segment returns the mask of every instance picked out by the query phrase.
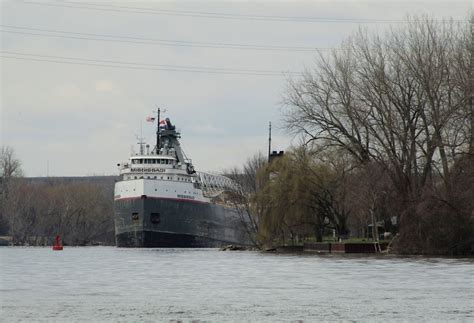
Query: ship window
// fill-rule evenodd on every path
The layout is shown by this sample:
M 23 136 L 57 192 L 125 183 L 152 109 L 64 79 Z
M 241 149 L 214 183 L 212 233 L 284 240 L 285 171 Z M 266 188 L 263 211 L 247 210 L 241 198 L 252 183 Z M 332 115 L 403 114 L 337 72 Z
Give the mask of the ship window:
M 151 213 L 150 218 L 151 222 L 155 224 L 157 224 L 161 222 L 160 217 L 160 213 Z
M 138 160 L 137 160 L 139 164 L 142 164 L 144 162 L 142 161 L 144 160 L 140 159 Z
M 137 179 L 137 176 L 134 176 L 134 179 Z
M 139 219 L 139 213 L 137 212 L 133 212 L 132 215 L 132 221 L 138 221 Z
M 154 179 L 157 179 L 157 176 L 154 176 Z

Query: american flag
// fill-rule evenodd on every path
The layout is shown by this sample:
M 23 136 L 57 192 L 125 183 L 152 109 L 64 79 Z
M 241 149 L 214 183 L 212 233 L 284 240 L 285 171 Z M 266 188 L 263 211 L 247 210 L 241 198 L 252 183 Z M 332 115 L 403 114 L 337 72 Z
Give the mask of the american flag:
M 148 122 L 154 122 L 155 118 L 153 117 L 147 117 L 146 120 Z

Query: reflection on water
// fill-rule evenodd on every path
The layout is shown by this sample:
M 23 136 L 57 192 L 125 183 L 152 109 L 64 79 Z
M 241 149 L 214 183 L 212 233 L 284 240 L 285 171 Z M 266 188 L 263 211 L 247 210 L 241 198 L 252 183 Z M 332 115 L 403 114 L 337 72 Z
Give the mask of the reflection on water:
M 0 249 L 0 293 L 3 319 L 7 321 L 32 320 L 82 321 L 203 320 L 241 320 L 264 321 L 287 320 L 325 321 L 338 320 L 374 321 L 397 320 L 419 321 L 474 320 L 474 284 L 473 259 L 375 257 L 328 256 L 285 254 L 266 254 L 255 252 L 222 252 L 215 249 L 121 249 L 110 247 L 69 247 L 59 252 L 46 248 L 31 248 L 9 247 Z

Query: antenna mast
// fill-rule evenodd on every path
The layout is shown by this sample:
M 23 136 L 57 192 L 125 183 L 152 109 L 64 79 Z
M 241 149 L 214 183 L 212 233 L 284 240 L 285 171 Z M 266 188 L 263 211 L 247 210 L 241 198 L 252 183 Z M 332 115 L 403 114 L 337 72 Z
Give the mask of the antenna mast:
M 161 144 L 160 139 L 160 133 L 159 129 L 160 125 L 160 108 L 158 108 L 157 111 L 157 126 L 156 137 L 157 135 L 156 144 L 156 154 L 158 155 L 159 153 Z
M 140 146 L 140 155 L 144 155 L 144 150 L 143 146 L 145 143 L 143 140 L 142 127 L 142 123 L 140 120 L 140 137 L 136 138 L 140 141 L 138 143 Z

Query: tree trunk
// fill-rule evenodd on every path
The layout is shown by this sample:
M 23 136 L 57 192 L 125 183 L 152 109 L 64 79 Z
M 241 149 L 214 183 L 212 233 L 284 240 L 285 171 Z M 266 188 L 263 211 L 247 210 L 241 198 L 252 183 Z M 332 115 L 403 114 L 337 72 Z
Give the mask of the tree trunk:
M 315 226 L 314 231 L 315 229 L 315 233 L 316 241 L 318 242 L 322 242 L 323 240 L 323 231 L 321 227 L 319 226 Z

